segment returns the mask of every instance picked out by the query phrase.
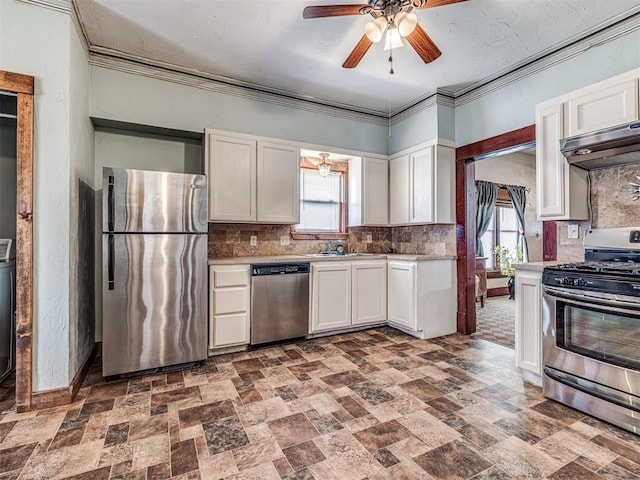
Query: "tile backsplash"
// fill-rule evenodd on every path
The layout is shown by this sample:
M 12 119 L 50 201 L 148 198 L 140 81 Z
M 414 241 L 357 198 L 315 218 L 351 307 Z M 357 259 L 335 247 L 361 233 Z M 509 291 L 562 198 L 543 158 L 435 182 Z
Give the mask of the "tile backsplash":
M 280 238 L 284 236 L 290 237 L 290 226 L 285 225 L 225 224 L 209 223 L 208 254 L 214 257 L 228 257 L 319 253 L 325 246 L 327 240 L 299 240 L 289 239 L 290 245 L 280 245 Z M 346 252 L 353 251 L 360 253 L 386 253 L 389 247 L 393 247 L 396 253 L 419 254 L 437 254 L 456 255 L 455 225 L 421 225 L 406 227 L 356 227 L 348 229 L 349 237 L 343 244 Z M 250 236 L 257 236 L 257 246 L 250 246 Z M 372 235 L 372 243 L 366 243 L 368 233 Z

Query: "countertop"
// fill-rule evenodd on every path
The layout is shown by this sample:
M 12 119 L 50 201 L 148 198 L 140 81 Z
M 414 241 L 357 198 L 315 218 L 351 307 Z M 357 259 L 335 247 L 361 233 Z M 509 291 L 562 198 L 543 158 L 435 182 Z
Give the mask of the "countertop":
M 512 266 L 515 270 L 542 271 L 546 267 L 550 267 L 558 265 L 559 261 L 542 261 L 540 262 L 536 262 L 522 263 L 512 264 Z
M 352 254 L 319 256 L 315 254 L 302 254 L 298 255 L 283 255 L 261 256 L 229 257 L 223 257 L 219 258 L 211 257 L 208 260 L 208 265 L 250 264 L 269 263 L 309 262 L 344 261 L 356 261 L 382 259 L 413 261 L 425 261 L 451 259 L 456 259 L 456 256 L 446 255 L 427 255 L 405 254 L 366 254 L 350 255 Z

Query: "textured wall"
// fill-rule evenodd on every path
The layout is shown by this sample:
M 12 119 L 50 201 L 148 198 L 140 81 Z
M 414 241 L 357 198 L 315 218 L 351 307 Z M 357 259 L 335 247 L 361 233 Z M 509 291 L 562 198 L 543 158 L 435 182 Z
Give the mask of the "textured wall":
M 325 246 L 326 240 L 290 240 L 290 246 L 280 246 L 280 236 L 289 236 L 290 226 L 283 225 L 221 224 L 209 223 L 209 255 L 215 257 L 228 257 L 270 255 L 283 255 L 313 253 L 319 253 Z M 347 252 L 352 250 L 361 253 L 386 253 L 388 247 L 393 247 L 397 253 L 418 254 L 440 254 L 455 255 L 455 225 L 422 225 L 406 227 L 358 227 L 349 229 L 349 237 L 343 244 Z M 257 235 L 257 247 L 250 246 L 250 235 Z M 371 233 L 373 243 L 366 244 L 366 235 Z

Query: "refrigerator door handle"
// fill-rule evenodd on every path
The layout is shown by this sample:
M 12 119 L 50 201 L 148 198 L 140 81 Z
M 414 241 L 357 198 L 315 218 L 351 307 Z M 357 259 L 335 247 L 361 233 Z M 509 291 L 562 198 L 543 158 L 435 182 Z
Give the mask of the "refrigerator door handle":
M 108 231 L 110 232 L 114 231 L 114 194 L 115 178 L 112 174 L 108 178 L 108 196 L 107 211 Z
M 107 284 L 108 286 L 108 290 L 115 290 L 115 280 L 114 278 L 115 274 L 114 270 L 115 270 L 114 258 L 115 252 L 114 237 L 113 233 L 108 235 L 107 254 L 107 259 L 108 267 L 107 265 L 108 273 L 108 280 Z

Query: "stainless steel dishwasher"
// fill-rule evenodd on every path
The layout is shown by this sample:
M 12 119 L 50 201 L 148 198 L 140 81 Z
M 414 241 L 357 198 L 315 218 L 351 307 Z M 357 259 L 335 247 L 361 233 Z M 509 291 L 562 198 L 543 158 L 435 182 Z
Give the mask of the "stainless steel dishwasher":
M 309 313 L 309 276 L 310 266 L 309 262 L 298 263 L 258 264 L 252 265 L 251 295 L 251 345 L 261 344 L 302 337 L 308 335 Z

